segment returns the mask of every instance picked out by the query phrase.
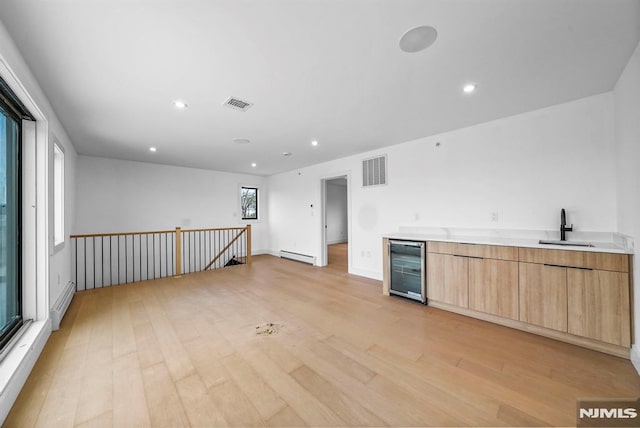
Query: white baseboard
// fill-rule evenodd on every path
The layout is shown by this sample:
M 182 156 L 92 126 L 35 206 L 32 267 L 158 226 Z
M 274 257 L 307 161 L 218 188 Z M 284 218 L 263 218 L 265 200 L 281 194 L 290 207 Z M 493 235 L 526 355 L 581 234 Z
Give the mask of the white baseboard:
M 640 373 L 640 347 L 638 344 L 634 344 L 631 349 L 630 355 L 630 359 L 634 367 L 638 373 L 639 375 Z
M 308 264 L 315 266 L 317 258 L 315 256 L 294 252 L 287 250 L 280 250 L 279 255 L 280 257 Z
M 69 306 L 75 294 L 75 284 L 71 281 L 69 281 L 60 294 L 60 295 L 50 311 L 50 315 L 52 322 L 52 330 L 55 331 L 59 330 L 60 325 L 61 321 Z
M 279 255 L 279 251 L 275 250 L 267 250 L 267 254 L 272 256 L 277 257 L 279 258 L 280 256 Z
M 50 319 L 45 320 L 32 323 L 7 356 L 0 364 L 0 425 L 2 425 L 26 381 L 42 351 L 51 333 L 51 326 Z
M 359 268 L 351 267 L 349 270 L 349 274 L 357 275 L 376 280 L 382 280 L 382 272 L 380 272 L 368 269 Z
M 275 253 L 270 250 L 264 249 L 260 249 L 262 250 L 252 250 L 252 256 L 263 255 L 274 255 Z

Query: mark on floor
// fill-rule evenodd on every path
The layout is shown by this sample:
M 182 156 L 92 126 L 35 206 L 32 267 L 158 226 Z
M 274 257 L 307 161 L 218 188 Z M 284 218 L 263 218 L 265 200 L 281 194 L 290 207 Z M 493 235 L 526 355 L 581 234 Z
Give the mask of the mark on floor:
M 272 335 L 277 334 L 282 326 L 283 325 L 271 323 L 264 323 L 266 324 L 260 326 L 256 326 L 256 335 L 268 336 Z

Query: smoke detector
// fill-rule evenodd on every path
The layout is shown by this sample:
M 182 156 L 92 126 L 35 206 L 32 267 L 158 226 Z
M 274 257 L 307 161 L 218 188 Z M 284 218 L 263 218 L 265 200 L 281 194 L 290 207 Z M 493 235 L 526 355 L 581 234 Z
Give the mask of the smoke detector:
M 230 108 L 244 112 L 253 106 L 253 103 L 248 102 L 232 96 L 225 101 L 223 105 Z

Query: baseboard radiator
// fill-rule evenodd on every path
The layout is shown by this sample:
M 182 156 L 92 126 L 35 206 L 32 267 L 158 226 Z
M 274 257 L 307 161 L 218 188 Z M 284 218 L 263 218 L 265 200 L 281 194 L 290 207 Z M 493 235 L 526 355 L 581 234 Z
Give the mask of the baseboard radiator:
M 61 321 L 69 306 L 75 294 L 75 282 L 69 281 L 63 290 L 61 294 L 56 302 L 50 312 L 50 316 L 52 321 L 52 330 L 54 331 L 59 330 Z
M 313 256 L 292 252 L 284 250 L 280 250 L 280 257 L 283 258 L 292 260 L 297 261 L 308 264 L 315 265 L 315 256 Z

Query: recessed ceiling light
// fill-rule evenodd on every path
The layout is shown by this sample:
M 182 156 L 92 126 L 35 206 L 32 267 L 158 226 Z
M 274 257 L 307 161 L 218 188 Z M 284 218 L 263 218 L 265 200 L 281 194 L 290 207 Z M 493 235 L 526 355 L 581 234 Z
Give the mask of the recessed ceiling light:
M 316 146 L 318 145 L 318 141 L 317 140 L 313 140 L 311 143 L 312 146 Z
M 183 109 L 187 108 L 188 104 L 187 106 L 186 102 L 179 100 L 177 100 L 173 102 L 174 106 L 179 109 Z
M 473 93 L 477 88 L 477 84 L 472 83 L 468 83 L 470 84 L 466 84 L 463 88 L 463 91 L 466 93 Z
M 151 147 L 148 149 L 152 152 L 156 152 L 157 150 L 157 148 L 155 147 Z
M 412 53 L 421 51 L 427 48 L 433 44 L 437 37 L 437 33 L 436 29 L 430 26 L 419 26 L 409 30 L 400 38 L 399 45 L 400 49 L 405 52 Z
M 288 157 L 292 155 L 292 153 L 290 152 L 283 152 L 282 155 L 286 157 Z
M 251 166 L 255 168 L 257 165 L 256 163 L 252 163 Z

